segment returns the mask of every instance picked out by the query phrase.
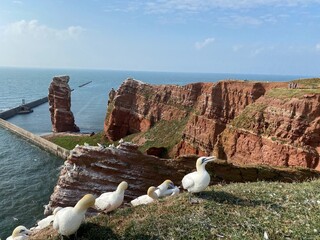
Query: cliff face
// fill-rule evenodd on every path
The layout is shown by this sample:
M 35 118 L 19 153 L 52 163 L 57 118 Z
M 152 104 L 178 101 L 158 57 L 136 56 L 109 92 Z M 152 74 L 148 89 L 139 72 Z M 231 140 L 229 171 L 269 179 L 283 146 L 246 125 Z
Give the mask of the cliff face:
M 68 132 L 66 131 L 74 132 L 78 132 L 80 131 L 79 127 L 75 124 L 74 119 L 73 113 L 71 111 L 71 90 L 68 84 L 69 80 L 69 76 L 57 76 L 59 77 L 54 77 L 49 87 L 49 93 L 48 97 L 49 103 L 49 109 L 51 116 L 52 128 L 53 132 Z
M 91 193 L 97 196 L 105 192 L 114 191 L 121 181 L 128 181 L 129 187 L 125 193 L 125 201 L 128 201 L 138 196 L 146 194 L 147 189 L 152 185 L 157 186 L 162 183 L 165 179 L 171 179 L 175 182 L 182 179 L 182 175 L 194 168 L 194 161 L 183 164 L 170 160 L 162 159 L 152 156 L 143 154 L 138 150 L 136 145 L 125 142 L 116 147 L 109 147 L 105 148 L 90 146 L 79 146 L 72 150 L 60 173 L 59 179 L 52 195 L 47 209 L 46 214 L 50 213 L 56 206 L 73 206 L 81 197 L 87 193 Z M 178 171 L 179 168 L 183 170 Z
M 195 166 L 196 156 L 183 157 L 176 159 L 164 159 L 144 154 L 137 150 L 137 146 L 131 143 L 125 142 L 116 147 L 108 147 L 104 148 L 92 146 L 79 146 L 72 150 L 60 173 L 58 181 L 45 212 L 45 214 L 50 214 L 55 207 L 74 206 L 78 200 L 85 194 L 90 193 L 98 197 L 102 193 L 115 190 L 118 184 L 122 181 L 127 181 L 129 186 L 125 193 L 125 203 L 138 196 L 146 194 L 148 187 L 160 185 L 165 179 L 171 179 L 178 187 L 184 175 L 195 170 Z M 207 164 L 207 169 L 210 173 L 211 177 L 211 184 L 217 183 L 222 181 L 227 182 L 240 182 L 261 180 L 282 181 L 290 182 L 320 177 L 320 173 L 315 171 L 310 171 L 299 169 L 280 169 L 265 167 L 258 168 L 252 167 L 241 167 L 235 166 L 224 161 L 216 161 L 211 163 Z M 95 210 L 91 210 L 92 215 Z
M 108 104 L 108 112 L 105 124 L 105 135 L 112 140 L 117 140 L 132 133 L 147 131 L 159 122 L 166 121 L 180 121 L 185 123 L 181 132 L 176 132 L 182 136 L 169 155 L 173 157 L 189 154 L 207 155 L 216 154 L 222 159 L 226 159 L 231 162 L 249 164 L 267 164 L 277 166 L 300 166 L 312 168 L 317 168 L 319 159 L 319 119 L 320 115 L 319 108 L 319 94 L 306 94 L 299 96 L 283 97 L 271 95 L 277 93 L 274 89 L 285 89 L 285 95 L 294 91 L 301 92 L 305 90 L 287 89 L 288 83 L 264 83 L 244 81 L 223 81 L 216 83 L 196 83 L 183 86 L 171 85 L 150 85 L 128 78 L 113 95 Z M 139 139 L 139 144 L 144 144 L 145 139 Z
M 217 144 L 218 151 L 221 158 L 224 154 L 226 159 L 231 162 L 243 164 L 264 164 L 282 166 L 299 166 L 319 169 L 320 135 L 320 95 L 313 94 L 311 95 L 305 95 L 300 98 L 290 98 L 279 99 L 266 95 L 250 106 L 234 120 L 222 134 Z
M 109 94 L 109 96 L 113 96 L 112 101 L 109 101 L 108 106 L 108 114 L 104 128 L 106 136 L 112 140 L 118 140 L 121 138 L 133 133 L 146 131 L 157 122 L 161 120 L 171 120 L 185 118 L 188 113 L 188 107 L 192 107 L 193 104 L 197 97 L 197 91 L 193 91 L 192 86 L 181 87 L 173 85 L 169 86 L 162 85 L 154 86 L 130 79 L 127 79 L 115 94 Z
M 224 129 L 227 123 L 231 120 L 249 104 L 250 104 L 264 94 L 265 90 L 264 86 L 258 83 L 231 81 L 220 82 L 216 84 L 212 83 L 196 83 L 183 86 L 171 85 L 151 85 L 130 79 L 127 79 L 121 86 L 117 92 L 111 94 L 113 97 L 108 106 L 108 112 L 104 127 L 106 136 L 112 140 L 117 140 L 130 134 L 149 130 L 154 124 L 160 121 L 165 121 L 180 120 L 188 117 L 187 124 L 182 134 L 183 138 L 181 144 L 178 146 L 176 155 L 191 153 L 207 153 L 211 152 L 218 136 Z

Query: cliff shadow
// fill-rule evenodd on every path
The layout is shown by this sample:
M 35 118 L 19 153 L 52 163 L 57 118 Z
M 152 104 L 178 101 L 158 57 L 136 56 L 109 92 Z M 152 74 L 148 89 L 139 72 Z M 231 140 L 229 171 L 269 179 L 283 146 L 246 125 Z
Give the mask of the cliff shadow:
M 204 199 L 210 201 L 214 201 L 221 204 L 226 204 L 242 206 L 251 207 L 264 206 L 271 209 L 276 210 L 282 209 L 282 206 L 278 205 L 273 202 L 265 200 L 247 199 L 238 197 L 232 194 L 222 191 L 205 191 L 194 195 L 198 197 L 199 198 Z
M 159 239 L 158 237 L 150 235 L 144 234 L 139 233 L 135 234 L 130 231 L 129 232 L 125 232 L 124 236 L 120 236 L 114 233 L 112 229 L 111 228 L 94 223 L 85 223 L 84 225 L 83 223 L 77 233 L 77 238 L 75 239 L 82 240 L 87 240 L 91 239 L 98 240 L 121 240 L 119 239 L 134 240 L 138 239 L 141 240 L 154 240 Z M 75 236 L 73 234 L 73 238 L 69 238 L 69 240 L 73 240 Z M 106 220 L 104 221 L 107 221 L 107 217 Z
M 77 239 L 80 240 L 86 240 L 90 239 L 101 240 L 110 239 L 114 240 L 118 240 L 121 238 L 113 232 L 109 227 L 104 227 L 100 225 L 93 223 L 85 223 L 84 225 L 83 223 L 77 233 Z

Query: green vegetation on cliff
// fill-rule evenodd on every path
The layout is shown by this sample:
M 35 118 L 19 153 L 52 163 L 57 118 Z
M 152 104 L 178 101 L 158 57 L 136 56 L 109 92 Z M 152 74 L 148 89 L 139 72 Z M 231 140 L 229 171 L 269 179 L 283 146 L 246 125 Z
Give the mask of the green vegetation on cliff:
M 62 134 L 52 135 L 46 138 L 50 141 L 60 146 L 69 150 L 72 150 L 77 144 L 82 145 L 84 145 L 84 143 L 87 143 L 92 146 L 97 146 L 97 143 L 108 145 L 108 144 L 103 137 L 103 132 L 92 135 L 94 136 L 80 134 L 68 135 Z
M 144 152 L 151 147 L 162 147 L 166 148 L 166 149 L 169 154 L 173 147 L 181 141 L 182 133 L 186 125 L 188 118 L 186 118 L 179 120 L 165 121 L 163 120 L 158 122 L 151 128 L 147 131 L 133 134 L 123 138 L 127 141 L 132 141 L 135 143 L 143 142 L 143 143 L 139 149 L 142 152 Z
M 320 88 L 316 89 L 295 89 L 279 88 L 276 88 L 269 90 L 266 94 L 267 97 L 282 99 L 301 98 L 305 96 L 303 95 L 310 94 L 320 94 Z
M 163 120 L 158 122 L 151 128 L 148 131 L 132 134 L 124 138 L 127 141 L 131 141 L 142 146 L 138 149 L 142 152 L 144 152 L 151 147 L 162 147 L 166 148 L 168 154 L 176 144 L 180 142 L 183 130 L 187 122 L 187 118 L 181 120 L 165 121 Z M 94 135 L 93 136 L 77 134 L 73 135 L 67 135 L 61 134 L 53 135 L 45 137 L 50 141 L 56 144 L 69 150 L 73 149 L 77 144 L 82 145 L 85 143 L 87 143 L 92 146 L 96 146 L 98 142 L 107 146 L 111 143 L 104 138 L 104 133 L 102 132 Z M 138 144 L 142 142 L 142 145 Z
M 264 234 L 268 235 L 269 239 L 320 239 L 320 179 L 308 182 L 298 183 L 273 183 L 261 182 L 211 186 L 204 192 L 197 196 L 197 200 L 192 205 L 188 200 L 188 193 L 183 193 L 175 197 L 169 198 L 144 206 L 119 209 L 109 215 L 100 215 L 87 220 L 78 231 L 78 240 L 119 239 L 213 239 L 263 239 Z M 56 233 L 51 229 L 31 239 L 59 239 Z
M 304 88 L 319 88 L 320 86 L 320 78 L 309 78 L 305 79 L 301 79 L 292 81 L 294 82 L 301 85 L 302 84 Z
M 305 95 L 308 94 L 320 94 L 320 78 L 310 78 L 312 79 L 308 79 L 294 80 L 293 82 L 298 84 L 297 88 L 275 88 L 268 91 L 267 90 L 266 96 L 269 97 L 282 99 L 301 98 Z
M 261 103 L 254 103 L 250 105 L 249 105 L 235 118 L 231 121 L 231 125 L 232 125 L 238 128 L 250 129 L 252 125 L 253 124 L 257 123 L 259 118 L 264 111 L 267 107 L 267 104 Z

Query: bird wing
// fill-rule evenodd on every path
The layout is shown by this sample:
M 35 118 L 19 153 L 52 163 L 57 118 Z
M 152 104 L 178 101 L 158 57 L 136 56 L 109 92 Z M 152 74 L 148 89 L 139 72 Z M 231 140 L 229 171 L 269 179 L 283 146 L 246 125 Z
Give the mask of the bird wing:
M 53 228 L 57 230 L 59 230 L 59 219 L 61 215 L 63 215 L 64 212 L 70 208 L 71 207 L 64 207 L 66 208 L 62 208 L 55 213 L 53 223 Z
M 161 197 L 161 194 L 160 189 L 156 189 L 155 192 L 155 194 L 159 197 Z
M 194 184 L 193 174 L 194 175 L 193 173 L 188 173 L 190 174 L 185 175 L 182 180 L 182 185 L 184 189 L 188 189 L 194 186 L 195 182 Z
M 95 207 L 100 210 L 104 210 L 109 206 L 110 208 L 110 199 L 113 195 L 114 192 L 107 192 L 102 194 L 101 193 L 100 197 L 98 197 L 95 201 Z
M 178 194 L 180 191 L 178 187 L 176 185 L 174 188 L 165 190 L 162 195 L 163 197 L 172 196 Z M 157 193 L 156 190 L 155 193 Z M 159 194 L 158 196 L 160 197 Z
M 43 229 L 50 225 L 54 219 L 54 215 L 49 215 L 49 216 L 41 220 L 37 223 L 38 227 L 37 225 L 36 229 Z
M 152 198 L 147 195 L 143 195 L 131 201 L 131 203 L 133 206 L 137 206 L 139 205 L 151 203 L 153 200 Z
M 170 196 L 174 196 L 180 193 L 180 190 L 176 185 L 174 189 L 171 189 L 172 192 Z

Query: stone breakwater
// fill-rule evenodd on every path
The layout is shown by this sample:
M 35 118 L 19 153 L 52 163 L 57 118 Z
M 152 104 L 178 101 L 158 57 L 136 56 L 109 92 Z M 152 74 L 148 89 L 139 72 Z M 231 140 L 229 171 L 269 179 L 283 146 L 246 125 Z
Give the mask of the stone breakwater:
M 44 97 L 40 99 L 38 99 L 36 100 L 13 108 L 2 112 L 0 112 L 0 118 L 6 120 L 20 113 L 27 107 L 29 109 L 31 109 L 47 102 L 48 102 L 48 97 Z
M 80 131 L 79 127 L 75 123 L 74 116 L 71 110 L 71 90 L 68 84 L 69 80 L 69 76 L 57 76 L 52 78 L 53 79 L 49 87 L 49 93 L 48 97 L 49 101 L 49 110 L 51 115 L 52 129 L 53 132 L 68 132 L 66 131 L 74 132 L 78 132 Z
M 170 151 L 169 156 L 174 157 L 188 154 L 207 155 L 215 154 L 221 159 L 240 164 L 264 164 L 274 166 L 296 166 L 320 169 L 319 163 L 320 141 L 320 91 L 295 97 L 289 97 L 294 92 L 310 92 L 304 85 L 299 83 L 300 89 L 288 89 L 288 83 L 281 82 L 222 81 L 215 83 L 194 83 L 183 86 L 171 85 L 152 85 L 131 79 L 126 79 L 117 91 L 112 91 L 109 95 L 108 110 L 104 127 L 105 136 L 111 140 L 117 140 L 133 133 L 146 132 L 159 122 L 176 120 L 180 121 L 185 120 L 186 123 L 182 132 L 176 133 L 180 135 L 180 142 Z M 276 89 L 283 91 L 278 95 L 268 94 Z M 145 144 L 140 138 L 139 144 Z
M 32 133 L 13 124 L 9 122 L 2 119 L 0 119 L 0 126 L 22 137 L 28 141 L 42 148 L 43 149 L 48 151 L 61 158 L 66 159 L 69 155 L 69 150 L 63 148 L 43 138 Z

